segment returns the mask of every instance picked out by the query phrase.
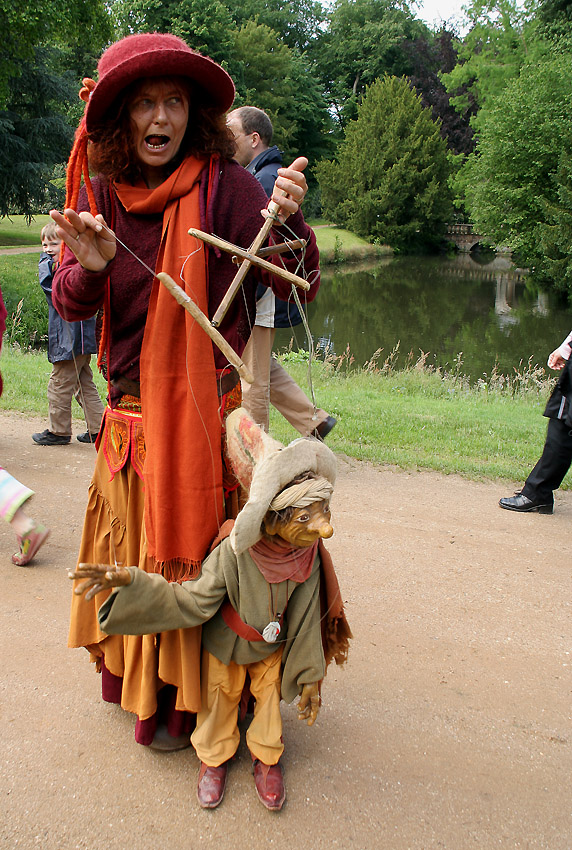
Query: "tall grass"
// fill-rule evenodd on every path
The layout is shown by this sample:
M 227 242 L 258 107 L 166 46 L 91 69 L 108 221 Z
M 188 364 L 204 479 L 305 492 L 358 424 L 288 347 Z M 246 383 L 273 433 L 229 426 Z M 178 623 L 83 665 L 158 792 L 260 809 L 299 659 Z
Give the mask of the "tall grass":
M 336 358 L 327 354 L 312 364 L 312 384 L 318 405 L 337 418 L 338 422 L 326 441 L 334 451 L 363 461 L 392 464 L 405 469 L 431 469 L 444 473 L 457 473 L 473 479 L 504 479 L 522 482 L 538 458 L 544 442 L 546 422 L 542 414 L 553 380 L 542 368 L 528 363 L 523 364 L 510 375 L 501 375 L 495 370 L 472 386 L 462 370 L 462 356 L 458 355 L 454 370 L 448 372 L 426 364 L 427 355 L 409 359 L 405 369 L 396 370 L 397 348 L 385 358 L 380 350 L 366 363 L 357 368 L 348 349 Z M 23 351 L 5 344 L 0 360 L 0 367 L 5 383 L 0 409 L 21 411 L 28 414 L 43 415 L 47 412 L 46 389 L 50 366 L 44 354 Z M 310 394 L 306 352 L 290 351 L 278 357 L 298 383 Z M 271 407 L 271 433 L 279 440 L 286 443 L 300 435 Z M 99 374 L 95 380 L 103 398 L 106 393 L 105 383 Z M 563 487 L 572 488 L 572 478 L 569 473 Z
M 383 359 L 380 350 L 366 363 L 357 367 L 349 350 L 336 357 L 326 355 L 312 366 L 312 382 L 317 404 L 339 420 L 326 441 L 333 450 L 361 460 L 393 464 L 406 469 L 432 469 L 445 473 L 458 473 L 474 479 L 495 479 L 524 480 L 539 456 L 544 442 L 546 423 L 542 413 L 554 380 L 542 368 L 525 362 L 510 375 L 502 375 L 495 369 L 472 385 L 462 370 L 462 355 L 457 356 L 454 370 L 446 371 L 427 364 L 427 353 L 416 359 L 410 354 L 406 367 L 398 370 L 394 367 L 398 352 L 397 348 Z M 285 352 L 278 358 L 310 396 L 305 352 Z M 299 435 L 276 411 L 271 408 L 271 429 L 279 441 L 287 442 Z M 570 474 L 563 486 L 572 486 Z

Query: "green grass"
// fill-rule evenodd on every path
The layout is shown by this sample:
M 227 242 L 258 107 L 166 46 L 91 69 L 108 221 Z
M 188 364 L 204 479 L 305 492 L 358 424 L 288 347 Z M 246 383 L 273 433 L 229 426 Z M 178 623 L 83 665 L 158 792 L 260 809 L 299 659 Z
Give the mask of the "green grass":
M 43 226 L 52 221 L 48 215 L 39 215 L 34 217 L 30 224 L 27 224 L 24 216 L 13 216 L 0 218 L 0 248 L 27 246 L 40 246 L 40 233 Z
M 539 380 L 537 373 L 524 374 L 510 383 L 499 375 L 487 386 L 470 387 L 466 378 L 425 370 L 417 364 L 402 371 L 382 370 L 345 373 L 329 364 L 319 362 L 313 365 L 313 384 L 317 405 L 338 419 L 338 424 L 328 437 L 327 444 L 335 451 L 360 460 L 395 465 L 404 469 L 430 469 L 447 474 L 456 473 L 475 480 L 507 479 L 513 481 L 523 481 L 539 457 L 544 441 L 547 421 L 542 414 L 552 382 Z M 272 434 L 283 443 L 298 437 L 297 432 L 271 407 L 270 425 Z M 310 397 L 306 366 L 287 357 L 285 366 Z M 572 473 L 565 480 L 563 488 L 572 488 Z
M 374 259 L 385 256 L 391 256 L 393 252 L 389 246 L 371 244 L 352 233 L 348 231 L 320 220 L 312 222 L 314 228 L 320 253 L 321 264 L 329 264 L 343 262 L 354 262 L 369 259 Z
M 0 403 L 0 410 L 13 410 L 32 415 L 47 416 L 47 386 L 51 368 L 45 352 L 23 352 L 17 348 L 11 348 L 4 343 L 0 359 L 0 371 L 3 377 L 4 387 Z M 95 356 L 91 360 L 96 385 L 103 400 L 107 393 L 106 383 L 95 367 Z M 82 418 L 81 409 L 74 399 L 72 413 L 73 417 Z

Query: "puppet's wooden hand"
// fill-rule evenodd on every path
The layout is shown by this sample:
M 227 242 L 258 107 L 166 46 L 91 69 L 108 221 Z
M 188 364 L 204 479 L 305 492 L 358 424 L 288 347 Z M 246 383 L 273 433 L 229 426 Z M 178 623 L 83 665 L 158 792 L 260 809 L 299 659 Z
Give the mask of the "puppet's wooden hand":
M 319 682 L 308 684 L 304 684 L 298 705 L 298 718 L 302 720 L 307 720 L 307 725 L 312 726 L 317 718 L 320 707 Z
M 111 588 L 129 585 L 133 579 L 127 568 L 100 564 L 94 564 L 80 563 L 75 571 L 67 573 L 70 580 L 84 580 L 74 588 L 75 595 L 85 595 L 86 601 L 92 599 L 97 593 Z

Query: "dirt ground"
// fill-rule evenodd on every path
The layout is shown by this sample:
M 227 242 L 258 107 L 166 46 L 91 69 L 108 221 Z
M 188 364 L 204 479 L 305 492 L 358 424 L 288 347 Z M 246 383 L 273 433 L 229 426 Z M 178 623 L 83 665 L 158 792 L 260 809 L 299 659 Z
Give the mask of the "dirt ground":
M 13 567 L 14 535 L 6 523 L 0 528 L 1 614 L 1 792 L 0 848 L 181 850 L 197 847 L 242 850 L 253 847 L 375 850 L 495 848 L 542 848 L 560 850 L 572 847 L 571 615 L 570 540 L 572 493 L 558 493 L 555 516 L 520 515 L 499 510 L 497 500 L 512 491 L 505 483 L 471 483 L 458 477 L 374 467 L 342 458 L 333 508 L 335 534 L 330 543 L 355 637 L 347 667 L 331 669 L 324 686 L 324 705 L 313 729 L 297 722 L 294 706 L 284 706 L 286 751 L 283 760 L 288 799 L 281 813 L 268 813 L 257 800 L 244 745 L 231 767 L 225 800 L 217 811 L 201 811 L 195 797 L 198 763 L 192 749 L 166 755 L 135 744 L 132 716 L 100 700 L 100 683 L 83 650 L 66 649 L 70 585 L 65 572 L 74 564 L 95 449 L 74 440 L 69 447 L 37 447 L 30 434 L 45 427 L 43 421 L 0 412 L 0 458 L 3 466 L 37 492 L 29 511 L 52 527 L 52 534 L 32 568 Z

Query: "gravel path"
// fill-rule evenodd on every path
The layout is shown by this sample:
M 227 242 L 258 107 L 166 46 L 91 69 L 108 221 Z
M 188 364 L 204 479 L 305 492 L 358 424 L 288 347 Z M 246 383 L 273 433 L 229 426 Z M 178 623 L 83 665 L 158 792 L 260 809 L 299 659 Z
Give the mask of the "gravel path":
M 571 615 L 570 546 L 572 492 L 558 493 L 555 516 L 521 515 L 500 511 L 497 498 L 512 491 L 506 484 L 468 482 L 458 477 L 377 468 L 340 458 L 340 475 L 333 506 L 335 534 L 330 543 L 355 637 L 347 667 L 330 671 L 324 686 L 324 706 L 313 729 L 297 722 L 294 706 L 284 706 L 286 752 L 283 759 L 288 798 L 282 813 L 268 813 L 257 800 L 244 744 L 232 764 L 225 799 L 217 811 L 201 811 L 194 796 L 198 763 L 192 749 L 165 755 L 134 744 L 132 716 L 99 699 L 99 680 L 83 651 L 65 648 L 70 588 L 65 571 L 74 563 L 95 450 L 74 440 L 69 447 L 44 448 L 32 444 L 31 433 L 45 428 L 45 421 L 0 412 L 0 458 L 7 469 L 36 491 L 32 512 L 54 529 L 33 568 L 14 568 L 9 559 L 16 546 L 11 528 L 0 526 L 2 703 L 0 848 L 187 850 L 201 846 L 220 850 L 353 848 L 363 850 L 530 848 L 561 850 L 572 847 Z

